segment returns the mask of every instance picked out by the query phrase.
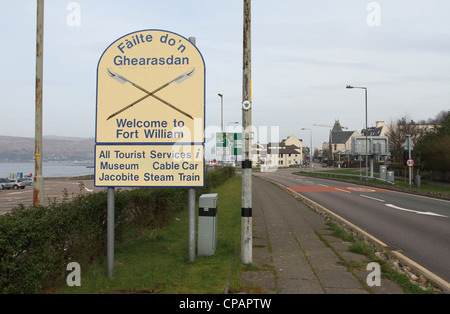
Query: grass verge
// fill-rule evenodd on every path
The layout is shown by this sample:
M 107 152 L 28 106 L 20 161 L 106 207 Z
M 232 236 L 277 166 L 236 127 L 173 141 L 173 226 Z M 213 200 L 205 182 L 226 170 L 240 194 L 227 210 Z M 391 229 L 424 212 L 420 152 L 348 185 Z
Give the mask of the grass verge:
M 401 274 L 395 270 L 384 260 L 376 256 L 373 246 L 357 240 L 357 239 L 335 224 L 331 222 L 327 222 L 328 228 L 333 231 L 331 235 L 351 243 L 349 250 L 351 252 L 367 256 L 368 262 L 363 264 L 359 263 L 350 263 L 346 265 L 348 267 L 359 268 L 371 262 L 376 262 L 380 265 L 381 273 L 381 277 L 392 281 L 398 284 L 406 294 L 435 294 L 436 292 L 432 290 L 424 290 L 410 281 L 407 275 Z
M 345 176 L 343 175 L 359 175 L 359 169 L 333 169 L 331 170 L 324 170 L 318 171 L 314 173 L 305 172 L 299 172 L 299 174 L 315 177 L 321 177 L 329 179 L 334 179 L 342 181 L 349 182 L 357 184 L 363 183 L 364 184 L 369 184 L 380 187 L 389 189 L 395 187 L 404 191 L 414 192 L 421 193 L 427 193 L 440 194 L 450 197 L 450 190 L 448 187 L 422 181 L 421 186 L 417 188 L 414 184 L 414 180 L 411 187 L 406 177 L 404 180 L 394 179 L 395 186 L 381 181 L 377 180 L 378 174 L 374 174 L 376 178 L 370 179 L 367 182 L 364 178 Z M 338 174 L 344 174 L 341 176 Z
M 102 262 L 81 270 L 81 287 L 66 287 L 58 293 L 102 294 L 107 293 L 150 293 L 173 294 L 223 294 L 226 288 L 237 292 L 242 288 L 241 275 L 243 267 L 239 261 L 241 190 L 241 179 L 233 177 L 210 193 L 219 193 L 218 210 L 218 223 L 217 246 L 215 256 L 196 256 L 195 262 L 188 262 L 188 213 L 187 209 L 173 217 L 170 224 L 165 228 L 149 231 L 141 237 L 133 237 L 117 245 L 115 252 L 114 278 L 107 278 L 107 272 L 106 257 Z M 198 219 L 195 226 L 198 227 Z

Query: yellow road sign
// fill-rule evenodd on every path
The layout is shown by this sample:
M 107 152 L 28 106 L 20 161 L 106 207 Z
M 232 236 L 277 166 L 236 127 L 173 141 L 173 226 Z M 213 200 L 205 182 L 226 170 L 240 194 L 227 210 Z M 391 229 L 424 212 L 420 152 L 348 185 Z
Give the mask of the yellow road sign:
M 205 100 L 205 67 L 203 58 L 198 49 L 189 40 L 172 32 L 160 30 L 145 30 L 126 35 L 118 39 L 107 48 L 100 59 L 97 70 L 96 144 L 95 165 L 95 185 L 108 187 L 141 186 L 170 186 L 199 187 L 204 185 L 204 132 Z
M 127 35 L 115 41 L 103 54 L 99 62 L 97 72 L 97 94 L 96 143 L 203 143 L 205 95 L 205 68 L 203 59 L 197 48 L 187 39 L 171 32 L 159 30 L 145 30 Z
M 165 187 L 171 186 L 186 187 L 199 187 L 203 186 L 204 171 L 203 152 L 203 145 L 106 145 L 96 144 L 95 161 L 95 186 L 116 187 L 137 187 L 142 186 Z

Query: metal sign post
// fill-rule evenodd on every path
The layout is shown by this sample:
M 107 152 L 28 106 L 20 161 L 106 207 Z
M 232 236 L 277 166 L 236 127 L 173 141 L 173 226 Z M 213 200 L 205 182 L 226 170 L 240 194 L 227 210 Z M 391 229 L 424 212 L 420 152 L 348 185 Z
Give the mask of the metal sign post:
M 44 24 L 44 0 L 37 0 L 37 22 L 36 45 L 36 84 L 35 107 L 35 172 L 33 190 L 33 204 L 36 206 L 44 204 L 44 184 L 42 172 L 42 126 L 43 92 L 43 42 L 44 30 L 43 32 Z
M 114 187 L 108 187 L 107 192 L 107 265 L 108 277 L 111 278 L 114 276 L 114 245 L 115 241 L 114 240 L 115 234 L 114 230 L 115 226 L 115 191 Z
M 411 160 L 411 150 L 412 150 L 414 145 L 411 139 L 411 135 L 410 134 L 406 134 L 407 138 L 404 145 L 405 150 L 409 151 L 408 152 L 408 161 Z M 412 166 L 414 165 L 414 162 L 412 160 L 412 165 L 407 164 L 408 165 L 409 177 L 409 186 L 411 187 Z
M 188 191 L 188 257 L 190 262 L 195 262 L 196 246 L 196 235 L 195 231 L 196 227 L 196 213 L 195 209 L 196 201 L 195 195 L 196 195 L 194 188 L 189 188 Z M 189 40 L 193 45 L 196 45 L 196 37 L 190 37 Z

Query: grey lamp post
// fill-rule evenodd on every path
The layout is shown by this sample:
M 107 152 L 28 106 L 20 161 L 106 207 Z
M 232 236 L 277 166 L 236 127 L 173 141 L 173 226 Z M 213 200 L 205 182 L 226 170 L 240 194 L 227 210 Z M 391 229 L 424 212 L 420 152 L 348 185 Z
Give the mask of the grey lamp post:
M 365 91 L 365 123 L 366 129 L 365 128 L 366 143 L 366 159 L 365 163 L 366 171 L 366 181 L 368 178 L 368 131 L 367 112 L 367 88 L 365 87 L 356 87 L 349 85 L 347 85 L 346 88 L 349 89 L 357 88 L 366 90 Z
M 218 94 L 218 95 L 221 99 L 221 125 L 222 139 L 223 137 L 223 131 L 224 133 L 223 124 L 223 94 L 219 93 Z M 224 165 L 225 153 L 225 151 L 223 147 L 222 162 L 222 166 Z
M 221 99 L 221 132 L 223 132 L 223 94 L 219 93 L 218 94 L 218 95 Z
M 309 130 L 310 132 L 310 161 L 309 161 L 312 169 L 312 164 L 313 166 L 312 161 L 313 161 L 312 156 L 312 151 L 313 147 L 312 140 L 312 130 L 309 128 L 303 128 L 300 130 Z

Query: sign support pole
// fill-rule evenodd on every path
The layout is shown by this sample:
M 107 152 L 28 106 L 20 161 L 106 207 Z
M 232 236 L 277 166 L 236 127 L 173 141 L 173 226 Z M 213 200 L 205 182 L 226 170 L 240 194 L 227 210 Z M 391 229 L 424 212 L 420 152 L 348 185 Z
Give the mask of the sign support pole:
M 42 173 L 42 120 L 43 98 L 43 38 L 44 34 L 43 30 L 44 24 L 44 0 L 37 0 L 37 24 L 36 47 L 36 73 L 35 118 L 35 172 L 33 190 L 33 202 L 34 206 L 44 205 L 44 181 Z
M 115 215 L 115 191 L 114 187 L 108 187 L 107 192 L 107 263 L 108 277 L 112 279 L 114 272 L 114 237 Z
M 405 135 L 407 136 L 407 145 L 408 155 L 408 159 L 411 159 L 411 135 L 409 134 Z M 409 185 L 411 188 L 411 167 L 408 167 L 409 175 Z
M 189 256 L 189 260 L 191 262 L 195 262 L 196 246 L 195 242 L 196 236 L 195 230 L 196 226 L 195 203 L 195 189 L 193 188 L 189 188 L 188 191 L 188 226 Z
M 244 23 L 243 46 L 243 100 L 242 109 L 243 145 L 242 178 L 241 220 L 241 261 L 244 265 L 252 263 L 252 177 L 251 146 L 251 128 L 252 124 L 251 117 L 251 0 L 244 0 Z
M 195 197 L 196 193 L 194 188 L 189 188 L 188 191 L 188 230 L 189 252 L 189 262 L 195 262 L 196 246 L 195 242 L 196 238 L 196 218 L 195 207 L 196 201 Z M 196 37 L 189 37 L 189 40 L 195 47 L 196 43 Z

